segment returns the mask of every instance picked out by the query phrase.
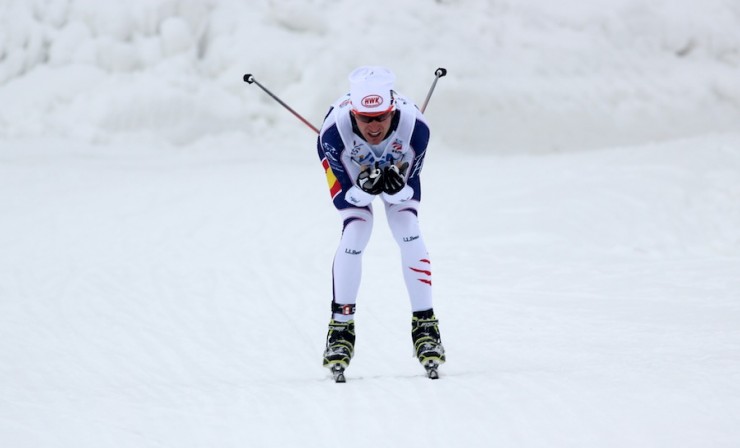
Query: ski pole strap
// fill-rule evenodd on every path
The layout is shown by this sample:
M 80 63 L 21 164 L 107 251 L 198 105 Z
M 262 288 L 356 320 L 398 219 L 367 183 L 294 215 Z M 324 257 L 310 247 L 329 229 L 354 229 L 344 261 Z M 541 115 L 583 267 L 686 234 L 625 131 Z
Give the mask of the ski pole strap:
M 335 302 L 332 302 L 332 312 L 336 314 L 349 315 L 353 315 L 356 310 L 356 304 L 339 304 Z

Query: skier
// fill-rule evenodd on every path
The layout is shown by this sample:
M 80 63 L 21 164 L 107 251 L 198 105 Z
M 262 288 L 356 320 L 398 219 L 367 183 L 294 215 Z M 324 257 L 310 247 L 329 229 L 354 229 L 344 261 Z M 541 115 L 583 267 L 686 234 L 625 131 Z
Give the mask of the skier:
M 332 104 L 324 120 L 317 143 L 318 154 L 326 173 L 331 197 L 343 221 L 342 235 L 333 263 L 333 297 L 323 365 L 331 369 L 337 382 L 344 382 L 343 372 L 353 358 L 355 341 L 354 316 L 361 275 L 363 252 L 369 240 L 373 224 L 373 201 L 379 197 L 385 209 L 389 227 L 401 251 L 403 274 L 412 309 L 412 339 L 417 358 L 427 370 L 430 378 L 438 378 L 437 366 L 445 361 L 445 352 L 441 341 L 438 322 L 433 311 L 431 265 L 425 244 L 419 229 L 418 210 L 421 195 L 420 174 L 430 134 L 428 126 L 420 110 L 407 98 L 394 91 L 395 75 L 387 68 L 376 66 L 364 66 L 356 69 L 349 75 L 350 91 Z

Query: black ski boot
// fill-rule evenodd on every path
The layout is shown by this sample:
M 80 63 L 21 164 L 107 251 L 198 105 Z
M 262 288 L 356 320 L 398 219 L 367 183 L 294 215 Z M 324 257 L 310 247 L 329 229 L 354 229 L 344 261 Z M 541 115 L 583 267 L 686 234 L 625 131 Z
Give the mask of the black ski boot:
M 414 312 L 412 319 L 412 338 L 415 350 L 415 354 L 420 363 L 424 366 L 430 379 L 437 379 L 439 376 L 437 370 L 438 366 L 446 361 L 445 352 L 441 339 L 438 322 L 432 309 L 424 311 Z
M 336 321 L 332 319 L 329 324 L 326 345 L 323 360 L 323 366 L 331 369 L 335 382 L 345 382 L 343 373 L 348 366 L 354 353 L 355 333 L 354 324 L 353 320 L 345 323 Z

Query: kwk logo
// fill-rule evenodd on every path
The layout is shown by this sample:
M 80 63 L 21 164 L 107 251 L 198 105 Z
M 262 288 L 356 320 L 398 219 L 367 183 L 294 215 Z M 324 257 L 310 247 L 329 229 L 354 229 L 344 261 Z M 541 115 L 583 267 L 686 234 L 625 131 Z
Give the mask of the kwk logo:
M 373 95 L 369 95 L 364 97 L 361 101 L 362 106 L 370 108 L 378 107 L 378 106 L 382 105 L 383 101 L 383 100 L 382 96 L 374 94 Z

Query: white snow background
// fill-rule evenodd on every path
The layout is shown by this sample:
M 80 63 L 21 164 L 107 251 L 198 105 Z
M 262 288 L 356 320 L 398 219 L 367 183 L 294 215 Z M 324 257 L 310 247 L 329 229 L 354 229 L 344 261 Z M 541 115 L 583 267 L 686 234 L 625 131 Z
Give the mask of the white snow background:
M 0 0 L 0 446 L 13 448 L 198 447 L 740 447 L 740 3 L 734 0 L 563 0 L 378 0 L 371 2 L 328 0 L 127 0 Z M 434 267 L 435 306 L 449 358 L 438 381 L 430 381 L 411 354 L 410 315 L 398 254 L 379 208 L 358 302 L 356 354 L 343 385 L 334 384 L 320 365 L 331 297 L 331 263 L 341 229 L 315 149 L 315 133 L 242 76 L 248 72 L 318 127 L 329 104 L 347 89 L 347 73 L 362 64 L 385 64 L 397 72 L 397 89 L 422 104 L 439 66 L 450 71 L 438 84 L 425 113 L 433 130 L 423 175 L 422 227 Z

